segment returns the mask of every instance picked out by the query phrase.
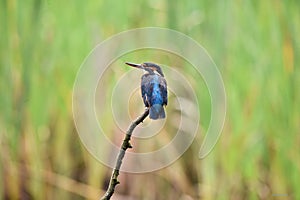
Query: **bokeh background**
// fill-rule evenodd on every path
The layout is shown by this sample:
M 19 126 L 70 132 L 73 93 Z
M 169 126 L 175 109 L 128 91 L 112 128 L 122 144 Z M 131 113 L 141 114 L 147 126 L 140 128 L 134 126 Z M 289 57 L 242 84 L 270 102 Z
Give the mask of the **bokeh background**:
M 203 135 L 199 136 L 184 155 L 171 166 L 155 172 L 144 174 L 122 174 L 113 199 L 245 199 L 300 199 L 299 183 L 300 177 L 300 74 L 299 70 L 300 58 L 300 11 L 299 2 L 274 0 L 260 1 L 241 0 L 227 1 L 173 1 L 169 0 L 115 1 L 87 1 L 29 0 L 25 1 L 11 0 L 2 0 L 0 4 L 0 162 L 0 199 L 97 199 L 105 191 L 111 170 L 97 161 L 82 145 L 75 129 L 72 116 L 72 90 L 77 71 L 84 59 L 95 45 L 116 33 L 137 27 L 154 26 L 175 29 L 188 35 L 204 46 L 210 54 L 222 73 L 227 95 L 227 115 L 223 132 L 213 151 L 203 160 L 198 160 L 198 153 Z M 203 92 L 205 87 L 194 84 L 201 108 L 201 130 L 206 130 L 210 119 L 210 100 L 207 92 Z M 125 67 L 120 72 L 114 68 L 112 78 L 107 80 L 110 90 L 120 74 L 129 69 Z M 104 123 L 112 136 L 115 132 L 109 127 L 114 118 L 106 117 Z M 193 71 L 187 69 L 184 75 L 193 77 Z

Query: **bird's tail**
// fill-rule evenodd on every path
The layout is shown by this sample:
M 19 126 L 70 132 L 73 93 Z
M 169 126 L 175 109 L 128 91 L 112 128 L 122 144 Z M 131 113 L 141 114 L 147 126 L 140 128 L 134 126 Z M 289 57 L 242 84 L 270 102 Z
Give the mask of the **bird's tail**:
M 149 115 L 150 119 L 156 120 L 157 119 L 161 119 L 165 118 L 165 112 L 163 106 L 159 104 L 155 104 L 151 106 L 149 111 Z

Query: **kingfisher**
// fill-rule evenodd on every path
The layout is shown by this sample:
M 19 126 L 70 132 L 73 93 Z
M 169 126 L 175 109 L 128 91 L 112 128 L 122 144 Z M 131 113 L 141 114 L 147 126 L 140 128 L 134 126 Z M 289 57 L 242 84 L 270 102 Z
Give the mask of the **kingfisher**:
M 147 107 L 149 107 L 149 115 L 150 119 L 156 120 L 165 118 L 165 115 L 164 106 L 166 106 L 168 101 L 167 87 L 167 83 L 164 77 L 164 75 L 159 65 L 153 63 L 147 62 L 140 64 L 138 64 L 126 62 L 127 65 L 137 68 L 142 69 L 146 72 L 141 78 L 141 91 L 144 104 Z

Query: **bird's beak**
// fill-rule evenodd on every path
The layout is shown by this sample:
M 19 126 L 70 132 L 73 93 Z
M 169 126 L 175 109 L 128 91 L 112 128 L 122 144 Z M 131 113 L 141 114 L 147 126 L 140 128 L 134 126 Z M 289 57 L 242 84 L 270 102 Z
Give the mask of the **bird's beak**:
M 126 64 L 133 67 L 143 69 L 144 68 L 142 64 L 138 64 L 126 62 L 125 64 Z

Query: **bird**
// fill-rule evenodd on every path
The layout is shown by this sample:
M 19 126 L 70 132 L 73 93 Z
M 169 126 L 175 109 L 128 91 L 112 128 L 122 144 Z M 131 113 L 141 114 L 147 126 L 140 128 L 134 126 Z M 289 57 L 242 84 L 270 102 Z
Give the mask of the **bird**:
M 149 107 L 149 118 L 153 120 L 162 119 L 164 119 L 166 115 L 165 114 L 164 106 L 166 106 L 168 102 L 168 100 L 167 83 L 161 68 L 159 65 L 150 62 L 146 62 L 141 64 L 137 64 L 128 62 L 126 62 L 127 65 L 144 70 L 146 72 L 141 78 L 141 92 L 143 100 L 145 107 Z

